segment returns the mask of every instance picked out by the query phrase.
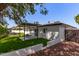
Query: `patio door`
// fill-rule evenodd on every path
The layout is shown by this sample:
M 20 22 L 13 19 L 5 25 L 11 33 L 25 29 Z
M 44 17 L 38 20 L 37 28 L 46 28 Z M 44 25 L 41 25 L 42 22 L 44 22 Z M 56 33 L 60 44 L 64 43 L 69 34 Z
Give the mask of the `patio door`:
M 38 36 L 38 30 L 36 28 L 35 30 L 34 33 L 35 31 L 35 36 Z

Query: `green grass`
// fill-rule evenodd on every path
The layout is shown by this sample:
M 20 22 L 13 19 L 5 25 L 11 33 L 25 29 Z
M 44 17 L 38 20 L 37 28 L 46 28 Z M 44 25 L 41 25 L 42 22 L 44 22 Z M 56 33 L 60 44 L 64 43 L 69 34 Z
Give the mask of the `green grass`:
M 27 47 L 31 46 L 42 43 L 44 45 L 46 45 L 48 41 L 49 40 L 41 38 L 37 39 L 34 39 L 23 41 L 17 38 L 17 36 L 15 36 L 11 35 L 13 36 L 8 36 L 2 39 L 0 39 L 0 54 L 3 53 L 11 51 L 16 50 Z

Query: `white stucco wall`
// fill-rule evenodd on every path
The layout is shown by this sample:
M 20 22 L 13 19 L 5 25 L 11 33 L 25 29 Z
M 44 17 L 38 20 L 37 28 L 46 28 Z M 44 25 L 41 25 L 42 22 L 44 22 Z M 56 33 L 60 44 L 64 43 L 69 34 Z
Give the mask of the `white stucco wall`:
M 50 40 L 54 40 L 58 39 L 58 40 L 63 41 L 64 41 L 65 37 L 65 35 L 64 30 L 65 30 L 64 26 L 60 25 L 55 25 L 57 26 L 51 26 L 39 27 L 39 34 L 38 32 L 39 36 L 39 37 L 46 38 Z M 44 28 L 47 28 L 46 33 L 44 33 L 42 32 Z M 59 39 L 57 38 L 59 37 Z M 53 33 L 53 34 L 52 35 L 52 33 Z
M 61 41 L 64 41 L 65 39 L 65 27 L 64 26 L 60 26 L 59 29 L 59 37 Z
M 54 36 L 52 34 L 56 33 L 54 32 L 59 32 L 59 26 L 46 26 L 44 27 L 39 27 L 39 37 L 41 37 L 49 39 L 52 37 L 50 36 Z M 47 29 L 45 34 L 44 32 L 43 34 L 43 29 L 46 28 Z

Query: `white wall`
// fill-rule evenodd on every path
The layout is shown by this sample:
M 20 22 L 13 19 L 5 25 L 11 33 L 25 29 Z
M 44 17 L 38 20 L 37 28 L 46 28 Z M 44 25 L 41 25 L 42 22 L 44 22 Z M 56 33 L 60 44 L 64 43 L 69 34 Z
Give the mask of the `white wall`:
M 56 32 L 59 32 L 59 26 L 47 26 L 43 27 L 39 27 L 39 37 L 41 37 L 46 38 L 50 40 L 51 36 L 54 36 L 52 35 Z M 46 33 L 43 33 L 43 29 L 46 28 L 47 28 Z
M 11 33 L 19 33 L 19 30 L 12 30 Z M 25 34 L 30 34 L 30 31 L 25 31 Z M 24 30 L 20 30 L 20 33 L 24 33 Z
M 56 37 L 60 37 L 59 38 L 60 41 L 64 41 L 65 37 L 65 27 L 62 25 L 57 25 L 55 26 L 51 26 L 39 27 L 39 37 L 46 38 L 50 40 L 53 40 L 50 38 L 56 39 Z M 46 33 L 44 33 L 42 32 L 44 28 L 47 28 Z M 52 33 L 53 33 L 53 34 L 52 35 Z M 51 38 L 51 36 L 52 36 L 52 37 Z
M 65 39 L 65 27 L 64 26 L 60 26 L 59 29 L 59 37 L 61 41 L 64 41 Z
M 46 34 L 47 39 L 51 39 L 50 38 L 52 35 L 52 31 L 48 31 Z

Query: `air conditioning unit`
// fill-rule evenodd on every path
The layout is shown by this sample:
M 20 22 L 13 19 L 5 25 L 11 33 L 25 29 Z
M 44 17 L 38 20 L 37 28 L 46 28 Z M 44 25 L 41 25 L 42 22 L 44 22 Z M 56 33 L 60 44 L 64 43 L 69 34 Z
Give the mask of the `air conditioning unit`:
M 48 21 L 48 24 L 53 23 L 55 22 L 52 21 Z

